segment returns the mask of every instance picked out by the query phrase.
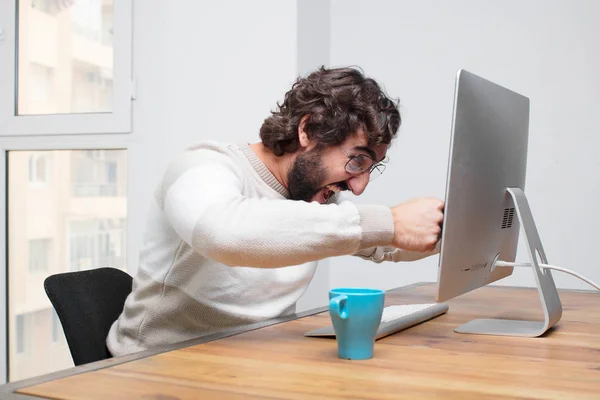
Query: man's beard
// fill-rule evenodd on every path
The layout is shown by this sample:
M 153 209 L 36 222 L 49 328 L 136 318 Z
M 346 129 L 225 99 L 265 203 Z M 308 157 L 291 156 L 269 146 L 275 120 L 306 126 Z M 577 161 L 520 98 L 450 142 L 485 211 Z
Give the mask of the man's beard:
M 319 191 L 322 187 L 326 174 L 326 172 L 321 160 L 322 153 L 320 147 L 315 148 L 300 154 L 296 158 L 288 174 L 288 188 L 291 200 L 297 200 L 310 201 Z

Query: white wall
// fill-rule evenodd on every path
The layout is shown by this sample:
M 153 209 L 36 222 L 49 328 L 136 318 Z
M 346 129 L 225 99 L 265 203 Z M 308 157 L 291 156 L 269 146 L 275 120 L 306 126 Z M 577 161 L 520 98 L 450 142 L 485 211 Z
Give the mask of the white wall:
M 300 16 L 318 12 L 326 2 L 308 1 L 298 4 L 294 1 L 263 0 L 251 2 L 236 0 L 201 2 L 190 0 L 171 2 L 146 0 L 137 2 L 134 11 L 134 74 L 137 85 L 137 99 L 134 103 L 132 139 L 137 143 L 130 153 L 130 194 L 128 248 L 128 270 L 133 273 L 137 270 L 138 257 L 146 215 L 154 190 L 169 160 L 186 147 L 201 140 L 252 143 L 259 141 L 259 128 L 269 113 L 283 97 L 299 73 L 303 73 L 320 63 L 326 63 L 327 50 L 326 43 L 316 43 L 311 46 L 311 30 L 306 26 L 297 24 Z M 328 273 L 325 269 L 319 269 L 314 283 L 299 304 L 299 310 L 314 307 L 326 298 Z M 322 30 L 327 18 L 311 25 L 313 29 Z
M 470 0 L 436 1 L 332 0 L 331 19 L 331 65 L 359 64 L 366 73 L 381 81 L 390 94 L 401 99 L 403 123 L 399 139 L 389 154 L 392 160 L 383 176 L 377 179 L 357 201 L 392 205 L 415 196 L 444 196 L 455 74 L 459 68 L 464 68 L 523 94 L 531 98 L 530 138 L 526 192 L 550 263 L 573 269 L 600 283 L 600 262 L 595 255 L 598 246 L 600 218 L 597 208 L 600 198 L 600 66 L 600 29 L 598 25 L 600 2 L 594 0 L 564 1 L 490 1 Z M 375 265 L 348 257 L 330 260 L 330 286 L 357 285 L 389 288 L 421 281 L 436 281 L 438 256 L 426 260 L 404 265 Z M 533 276 L 530 270 L 518 270 L 502 284 L 534 286 Z M 592 288 L 573 277 L 555 272 L 555 282 L 562 288 Z M 517 260 L 526 261 L 528 256 L 521 243 Z

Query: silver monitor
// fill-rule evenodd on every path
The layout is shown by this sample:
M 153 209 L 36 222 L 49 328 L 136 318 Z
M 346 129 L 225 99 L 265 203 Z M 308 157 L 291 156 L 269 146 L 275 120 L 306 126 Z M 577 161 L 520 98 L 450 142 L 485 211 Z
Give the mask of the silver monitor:
M 497 267 L 496 261 L 515 261 L 520 228 L 523 227 L 530 254 L 530 259 L 544 310 L 544 321 L 530 321 L 487 319 L 475 320 L 457 328 L 455 332 L 519 336 L 539 336 L 560 319 L 562 310 L 551 272 L 538 266 L 547 262 L 524 192 L 527 160 L 530 103 L 528 98 L 464 70 L 459 70 L 456 78 L 454 110 L 450 146 L 439 269 L 437 302 L 442 302 L 502 279 L 512 274 L 513 267 Z

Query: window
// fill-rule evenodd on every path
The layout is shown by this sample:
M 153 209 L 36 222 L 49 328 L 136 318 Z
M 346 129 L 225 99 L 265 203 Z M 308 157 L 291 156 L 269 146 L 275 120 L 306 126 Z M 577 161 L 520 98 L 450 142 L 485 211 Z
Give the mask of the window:
M 51 154 L 46 154 L 47 152 L 38 153 L 30 154 L 29 161 L 29 184 L 46 184 L 49 180 L 49 175 Z
M 24 379 L 73 366 L 65 339 L 61 328 L 43 290 L 43 281 L 48 275 L 76 269 L 94 268 L 104 263 L 124 269 L 126 250 L 127 191 L 127 150 L 131 143 L 123 133 L 130 133 L 134 82 L 132 75 L 132 0 L 0 0 L 0 187 L 2 191 L 0 220 L 4 226 L 6 246 L 0 246 L 0 278 L 6 285 L 7 308 L 0 311 L 0 354 L 6 354 L 6 360 L 0 360 L 0 382 Z M 81 230 L 77 224 L 85 221 L 90 225 Z
M 54 103 L 52 101 L 54 98 L 54 84 L 55 80 L 53 68 L 32 62 L 29 67 L 29 80 L 30 78 L 29 92 L 30 106 L 33 113 L 50 113 L 54 112 L 53 107 Z
M 92 220 L 71 221 L 70 226 L 70 246 L 71 248 L 70 271 L 77 271 L 104 266 L 111 266 L 117 268 L 124 269 L 125 265 L 124 253 L 125 223 L 123 219 L 114 220 L 106 219 L 94 219 Z
M 76 113 L 95 112 L 111 112 L 112 108 L 113 89 L 112 78 L 112 69 L 104 68 L 93 64 L 78 62 L 73 62 L 73 79 L 71 101 L 71 111 Z
M 58 7 L 59 2 L 56 0 L 31 0 L 31 8 L 50 15 L 56 15 L 59 11 L 59 5 Z
M 40 1 L 37 7 L 22 7 L 31 0 L 20 0 L 19 20 L 17 108 L 17 115 L 81 113 L 100 113 L 112 111 L 112 83 L 114 51 L 111 40 L 103 40 L 104 32 L 113 30 L 111 25 L 104 28 L 103 24 L 112 24 L 114 0 L 96 0 L 56 1 L 52 4 Z M 72 90 L 51 90 L 54 85 L 61 88 L 72 88 Z M 38 103 L 40 98 L 44 100 L 41 107 Z M 41 14 L 37 10 L 46 12 Z
M 48 266 L 52 258 L 51 255 L 51 251 L 52 239 L 33 239 L 29 240 L 29 273 L 47 272 L 49 270 Z
M 16 316 L 15 326 L 16 348 L 16 353 L 21 354 L 25 352 L 25 319 L 23 314 Z
M 73 152 L 71 161 L 73 182 L 72 187 L 73 196 L 80 197 L 98 196 L 103 197 L 124 196 L 125 185 L 119 183 L 117 174 L 119 170 L 124 164 L 122 160 L 124 153 L 107 152 L 100 150 Z
M 15 335 L 9 338 L 8 364 L 10 381 L 23 379 L 73 366 L 68 347 L 62 337 L 62 326 L 51 308 L 43 288 L 43 280 L 51 274 L 109 266 L 125 270 L 127 201 L 127 175 L 120 172 L 127 170 L 127 151 L 120 149 L 96 149 L 92 150 L 51 150 L 45 151 L 11 150 L 7 152 L 8 238 L 8 331 Z M 27 183 L 31 178 L 50 177 L 42 189 Z M 42 165 L 41 160 L 53 160 Z
M 16 15 L 15 19 L 2 28 L 4 40 L 0 49 L 0 60 L 10 61 L 0 63 L 0 87 L 13 88 L 0 92 L 0 135 L 85 134 L 127 133 L 131 131 L 131 102 L 134 96 L 131 72 L 132 22 L 132 0 L 12 0 L 0 2 L 0 15 Z
M 55 343 L 61 341 L 64 336 L 61 323 L 54 309 L 54 308 L 51 309 L 52 319 L 52 342 Z
M 117 163 L 114 161 L 110 161 L 106 163 L 106 174 L 107 182 L 111 184 L 115 184 L 117 181 Z

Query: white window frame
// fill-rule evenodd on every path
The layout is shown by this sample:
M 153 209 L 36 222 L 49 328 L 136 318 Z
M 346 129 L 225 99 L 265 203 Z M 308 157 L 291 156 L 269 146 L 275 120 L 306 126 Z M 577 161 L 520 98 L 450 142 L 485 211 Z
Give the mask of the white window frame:
M 8 224 L 7 205 L 8 198 L 7 187 L 7 155 L 9 151 L 66 150 L 122 149 L 128 152 L 127 194 L 129 200 L 136 193 L 137 183 L 132 177 L 133 159 L 144 159 L 143 153 L 138 151 L 140 146 L 134 135 L 129 135 L 132 129 L 132 101 L 135 97 L 132 60 L 133 36 L 133 0 L 114 0 L 113 85 L 113 113 L 80 113 L 45 115 L 15 115 L 16 103 L 17 18 L 17 0 L 0 0 L 0 228 L 3 232 L 4 242 L 0 247 L 0 294 L 5 293 L 0 298 L 0 384 L 7 382 L 9 377 L 8 320 L 8 307 L 11 300 L 6 295 L 8 290 L 7 235 Z M 133 265 L 136 261 L 133 255 L 137 250 L 135 243 L 141 232 L 137 227 L 142 222 L 132 206 L 133 202 L 128 200 L 126 227 L 135 227 L 126 232 L 127 252 L 126 256 L 127 264 Z
M 36 115 L 15 115 L 17 108 L 16 89 L 17 26 L 17 0 L 1 0 L 0 6 L 0 136 L 49 135 L 108 133 L 130 133 L 132 125 L 132 101 L 134 97 L 134 81 L 132 77 L 132 42 L 133 20 L 133 0 L 114 0 L 114 35 L 113 48 L 114 54 L 113 111 L 109 113 L 83 113 Z
M 68 135 L 60 137 L 44 135 L 32 136 L 0 137 L 0 228 L 2 232 L 3 242 L 0 246 L 0 292 L 7 293 L 9 289 L 8 284 L 8 266 L 7 251 L 8 245 L 7 232 L 8 228 L 7 201 L 8 197 L 7 186 L 7 155 L 9 151 L 64 150 L 92 150 L 96 149 L 117 150 L 126 150 L 128 154 L 127 193 L 128 199 L 135 191 L 135 182 L 132 176 L 132 158 L 143 155 L 131 153 L 136 142 L 132 135 L 113 134 L 99 135 L 87 135 Z M 9 351 L 8 346 L 8 311 L 7 296 L 0 296 L 0 384 L 8 382 L 9 375 L 8 362 Z M 129 262 L 129 245 L 139 236 L 140 232 L 134 229 L 128 229 L 126 235 L 126 242 L 128 246 L 126 258 Z M 129 226 L 136 222 L 131 220 L 133 202 L 128 200 L 126 225 Z

